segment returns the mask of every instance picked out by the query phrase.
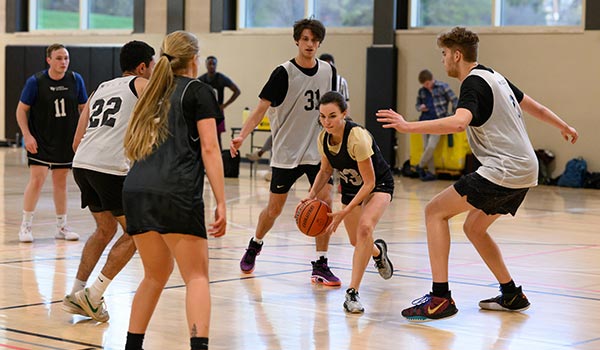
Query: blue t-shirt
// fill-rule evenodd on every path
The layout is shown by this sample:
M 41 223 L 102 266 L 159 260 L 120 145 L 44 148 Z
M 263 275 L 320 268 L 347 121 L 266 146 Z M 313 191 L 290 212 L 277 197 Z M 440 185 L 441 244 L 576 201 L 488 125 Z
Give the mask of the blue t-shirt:
M 20 99 L 21 102 L 31 107 L 36 101 L 38 94 L 38 86 L 36 76 L 32 74 L 27 80 L 21 94 Z M 79 73 L 73 72 L 74 76 L 76 80 L 78 93 L 78 104 L 85 104 L 88 98 L 83 79 Z M 44 70 L 42 73 L 49 77 L 48 70 Z

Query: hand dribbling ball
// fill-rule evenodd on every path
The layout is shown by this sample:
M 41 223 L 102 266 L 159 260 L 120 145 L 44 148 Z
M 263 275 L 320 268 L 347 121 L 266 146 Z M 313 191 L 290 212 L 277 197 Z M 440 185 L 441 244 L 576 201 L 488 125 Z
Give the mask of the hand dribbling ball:
M 313 237 L 317 236 L 323 233 L 332 221 L 332 218 L 327 214 L 331 213 L 331 208 L 323 201 L 317 199 L 313 199 L 297 204 L 295 215 L 296 224 L 300 231 L 306 235 Z

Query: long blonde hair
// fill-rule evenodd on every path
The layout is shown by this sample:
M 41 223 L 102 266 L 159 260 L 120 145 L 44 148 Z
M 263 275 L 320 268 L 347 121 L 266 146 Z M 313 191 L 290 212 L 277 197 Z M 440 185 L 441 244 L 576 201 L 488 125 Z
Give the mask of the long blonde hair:
M 197 55 L 199 50 L 198 39 L 194 34 L 183 31 L 176 31 L 166 36 L 161 46 L 160 55 L 147 86 L 135 106 L 126 132 L 124 146 L 126 156 L 133 161 L 142 160 L 153 152 L 168 136 L 168 113 L 170 109 L 170 97 L 175 88 L 174 76 L 179 72 L 186 69 L 191 61 Z

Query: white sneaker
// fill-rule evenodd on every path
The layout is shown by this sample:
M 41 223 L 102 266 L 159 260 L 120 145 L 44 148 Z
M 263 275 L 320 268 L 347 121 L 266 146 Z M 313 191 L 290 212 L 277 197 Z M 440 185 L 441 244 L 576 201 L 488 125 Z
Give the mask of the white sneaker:
M 75 314 L 79 315 L 88 316 L 88 315 L 84 309 L 75 301 L 74 295 L 70 295 L 68 294 L 63 298 L 62 305 L 62 309 L 66 312 L 71 314 Z
M 65 226 L 60 228 L 59 227 L 54 239 L 63 239 L 69 241 L 75 241 L 79 240 L 79 235 L 71 230 L 69 227 Z
M 25 243 L 29 243 L 33 242 L 33 238 L 32 231 L 30 226 L 24 226 L 22 225 L 19 232 L 19 241 Z
M 88 288 L 86 288 L 77 292 L 73 296 L 73 300 L 78 306 L 82 308 L 86 315 L 98 322 L 107 322 L 110 318 L 104 302 L 104 298 L 102 297 L 97 305 L 93 306 L 89 296 L 89 292 Z
M 246 158 L 251 161 L 254 162 L 255 162 L 262 158 L 261 157 L 259 154 L 259 151 L 257 151 L 250 153 L 246 153 Z
M 358 314 L 359 313 L 364 313 L 364 308 L 361 303 L 360 300 L 358 293 L 354 288 L 349 288 L 346 292 L 346 294 L 345 301 L 343 305 L 346 312 Z

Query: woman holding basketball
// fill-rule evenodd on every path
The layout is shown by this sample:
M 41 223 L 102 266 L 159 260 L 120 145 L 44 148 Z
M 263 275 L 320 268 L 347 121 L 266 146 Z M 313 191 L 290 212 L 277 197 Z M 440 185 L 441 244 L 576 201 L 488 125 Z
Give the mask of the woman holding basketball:
M 344 303 L 344 309 L 352 314 L 365 312 L 358 295 L 359 287 L 370 257 L 374 259 L 376 268 L 384 279 L 392 278 L 393 266 L 387 255 L 387 245 L 383 239 L 373 240 L 373 231 L 392 198 L 394 187 L 394 180 L 389 166 L 383 158 L 377 145 L 369 132 L 361 126 L 345 119 L 347 111 L 347 105 L 343 96 L 337 92 L 332 91 L 321 96 L 319 110 L 319 121 L 325 129 L 319 134 L 318 143 L 319 151 L 322 157 L 320 170 L 308 195 L 308 199 L 314 199 L 331 176 L 334 168 L 339 170 L 342 190 L 342 210 L 331 213 L 332 221 L 324 234 L 329 234 L 337 229 L 338 225 L 343 221 L 351 243 L 355 248 L 353 257 L 351 282 L 346 292 L 346 299 Z

